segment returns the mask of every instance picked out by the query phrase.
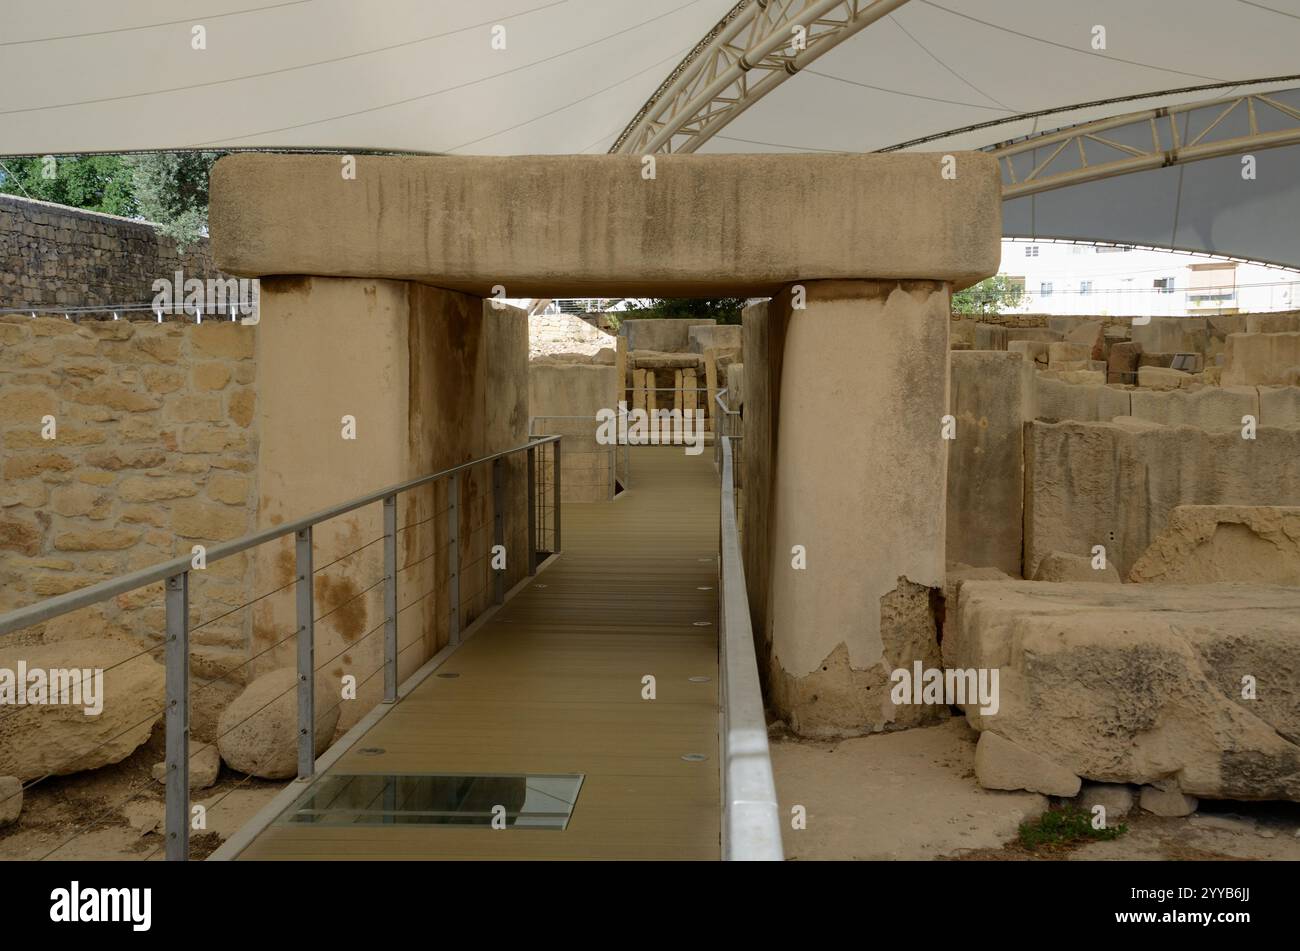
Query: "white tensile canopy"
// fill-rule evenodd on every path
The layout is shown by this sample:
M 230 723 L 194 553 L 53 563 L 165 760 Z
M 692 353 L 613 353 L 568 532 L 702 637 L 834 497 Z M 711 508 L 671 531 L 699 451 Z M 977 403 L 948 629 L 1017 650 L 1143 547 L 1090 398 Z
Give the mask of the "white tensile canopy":
M 1147 155 L 1104 175 L 1067 175 L 1047 189 L 1007 195 L 1006 234 L 1149 244 L 1300 266 L 1300 44 L 1299 0 L 841 0 L 386 0 L 44 0 L 11 6 L 0 28 L 6 82 L 0 85 L 0 155 L 194 148 L 287 148 L 501 154 L 625 151 L 868 151 L 899 148 L 932 151 L 981 148 L 1124 114 L 1209 102 L 1240 103 L 1149 120 L 1021 154 L 1009 186 L 1055 154 L 1051 170 L 1068 173 L 1103 159 L 1083 151 Z M 1181 157 L 1176 148 L 1228 138 L 1228 146 Z M 1243 176 L 1242 153 L 1254 155 L 1251 176 Z

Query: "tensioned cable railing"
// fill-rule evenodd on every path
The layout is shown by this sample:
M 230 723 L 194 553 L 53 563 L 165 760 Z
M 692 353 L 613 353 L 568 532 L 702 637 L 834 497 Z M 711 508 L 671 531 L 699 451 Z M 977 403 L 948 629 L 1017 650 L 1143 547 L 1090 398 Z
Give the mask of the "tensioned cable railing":
M 189 858 L 190 806 L 190 710 L 193 697 L 291 640 L 297 641 L 297 676 L 295 682 L 210 741 L 214 745 L 295 690 L 298 701 L 297 734 L 271 757 L 297 747 L 297 776 L 304 780 L 316 772 L 316 724 L 342 706 L 344 698 L 322 712 L 316 708 L 316 679 L 328 665 L 383 630 L 382 660 L 355 688 L 384 673 L 383 703 L 397 700 L 399 657 L 425 640 L 420 637 L 398 650 L 398 616 L 436 593 L 446 582 L 449 641 L 452 647 L 460 643 L 463 617 L 477 605 L 484 605 L 490 587 L 492 604 L 504 604 L 507 572 L 504 563 L 489 555 L 472 558 L 476 549 L 506 552 L 507 459 L 522 453 L 526 457 L 527 574 L 535 575 L 540 554 L 560 552 L 561 435 L 532 438 L 528 443 L 372 492 L 290 522 L 213 546 L 205 552 L 205 567 L 198 569 L 187 555 L 1 614 L 0 637 L 162 582 L 166 633 L 162 644 L 142 649 L 106 669 L 123 666 L 146 654 L 163 653 L 165 694 L 161 708 L 148 705 L 148 716 L 24 785 L 23 791 L 72 768 L 92 751 L 165 718 L 165 818 L 163 847 L 169 861 Z M 292 586 L 295 591 L 296 628 L 234 667 L 191 689 L 190 636 L 194 632 Z M 216 562 L 289 536 L 294 537 L 294 571 L 290 581 L 198 624 L 190 625 L 190 576 Z M 314 569 L 313 529 L 322 523 L 376 503 L 382 503 L 383 534 Z M 379 579 L 329 604 L 318 618 L 315 614 L 317 574 L 382 541 L 384 569 Z M 349 641 L 334 656 L 318 663 L 315 653 L 317 627 L 382 587 L 382 622 Z M 467 526 L 464 546 L 461 537 L 461 478 L 480 465 L 491 467 L 492 502 L 490 519 Z M 444 480 L 446 484 L 446 506 L 432 516 L 398 525 L 398 498 L 403 494 Z M 398 606 L 398 575 L 440 554 L 447 555 L 447 578 L 434 580 L 430 589 Z M 435 538 L 430 554 L 408 556 L 406 564 L 397 564 L 398 536 L 442 517 L 446 519 L 446 544 Z M 91 819 L 93 824 L 144 793 L 155 781 L 151 778 Z M 483 575 L 481 586 L 461 597 L 461 578 L 467 572 Z M 554 474 L 550 483 L 538 479 L 538 455 Z M 76 833 L 41 856 L 50 857 L 83 833 Z M 474 543 L 491 529 L 493 546 Z M 214 808 L 233 792 L 231 788 L 207 807 Z M 553 522 L 548 543 L 542 519 Z M 251 771 L 235 790 L 254 776 Z M 482 564 L 483 572 L 469 571 Z
M 784 861 L 779 805 L 777 801 L 743 565 L 737 521 L 732 438 L 724 435 L 719 438 L 721 445 L 720 558 L 719 575 L 720 651 L 722 718 L 722 859 Z

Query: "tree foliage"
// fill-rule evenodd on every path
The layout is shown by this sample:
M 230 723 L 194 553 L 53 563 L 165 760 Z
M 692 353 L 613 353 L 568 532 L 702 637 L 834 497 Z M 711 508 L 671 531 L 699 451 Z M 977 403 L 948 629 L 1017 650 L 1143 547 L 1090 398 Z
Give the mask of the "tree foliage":
M 208 180 L 211 166 L 223 152 L 162 152 L 129 155 L 91 155 L 50 158 L 32 157 L 5 159 L 0 168 L 0 191 L 89 210 L 157 222 L 162 233 L 175 239 L 182 248 L 207 234 Z
M 996 275 L 963 290 L 952 294 L 951 307 L 953 313 L 964 314 L 993 314 L 1018 307 L 1024 299 L 1023 286 L 1004 275 Z
M 677 318 L 686 317 L 715 318 L 719 324 L 741 324 L 741 312 L 746 302 L 746 298 L 654 298 L 648 307 L 638 312 L 633 316 L 652 318 Z

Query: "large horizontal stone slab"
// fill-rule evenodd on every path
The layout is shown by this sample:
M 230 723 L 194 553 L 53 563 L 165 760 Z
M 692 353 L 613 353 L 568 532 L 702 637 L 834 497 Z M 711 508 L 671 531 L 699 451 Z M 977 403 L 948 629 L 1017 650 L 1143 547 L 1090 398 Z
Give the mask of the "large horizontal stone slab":
M 942 155 L 656 155 L 653 179 L 644 178 L 642 157 L 625 155 L 476 157 L 357 156 L 355 179 L 344 179 L 340 156 L 241 154 L 224 157 L 212 169 L 209 212 L 212 252 L 219 268 L 240 276 L 307 275 L 397 278 L 420 281 L 487 297 L 500 284 L 507 297 L 609 295 L 736 296 L 770 294 L 792 281 L 820 279 L 937 279 L 964 287 L 996 272 L 1001 254 L 1001 183 L 996 160 L 979 152 L 954 154 L 955 177 L 945 177 Z
M 1097 782 L 1153 784 L 1203 798 L 1300 800 L 1300 588 L 1257 584 L 1157 585 L 966 581 L 945 624 L 943 654 L 946 667 L 999 670 L 997 710 L 981 714 L 979 702 L 963 705 L 968 719 L 977 729 L 991 732 L 1074 775 Z

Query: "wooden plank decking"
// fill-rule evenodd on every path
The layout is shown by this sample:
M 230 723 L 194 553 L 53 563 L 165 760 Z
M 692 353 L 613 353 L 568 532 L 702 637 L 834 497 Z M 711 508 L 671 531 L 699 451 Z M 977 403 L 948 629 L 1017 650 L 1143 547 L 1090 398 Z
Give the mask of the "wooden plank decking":
M 495 615 L 438 670 L 460 674 L 456 679 L 429 677 L 396 706 L 326 773 L 585 773 L 586 779 L 565 831 L 424 825 L 354 826 L 273 823 L 242 852 L 240 859 L 432 859 L 540 858 L 718 859 L 720 828 L 716 566 L 719 492 L 710 453 L 689 457 L 676 447 L 632 448 L 632 487 L 611 503 L 566 503 L 562 509 L 563 555 Z M 657 700 L 641 700 L 642 676 L 657 678 Z M 704 753 L 704 762 L 683 761 L 686 753 Z M 382 755 L 361 755 L 357 749 L 385 749 Z M 707 683 L 691 683 L 691 676 L 708 676 Z

